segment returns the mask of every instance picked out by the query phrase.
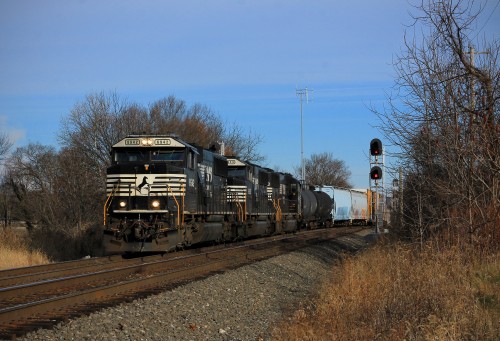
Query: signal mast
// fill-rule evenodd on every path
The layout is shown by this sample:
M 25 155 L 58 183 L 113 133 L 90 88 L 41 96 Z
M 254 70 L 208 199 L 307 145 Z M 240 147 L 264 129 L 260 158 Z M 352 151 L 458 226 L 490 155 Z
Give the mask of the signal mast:
M 382 146 L 382 142 L 377 138 L 373 138 L 370 143 L 370 191 L 372 192 L 371 201 L 371 218 L 375 223 L 377 233 L 379 233 L 380 229 L 383 225 L 383 221 L 385 205 L 384 184 L 383 174 L 384 164 L 384 155 Z

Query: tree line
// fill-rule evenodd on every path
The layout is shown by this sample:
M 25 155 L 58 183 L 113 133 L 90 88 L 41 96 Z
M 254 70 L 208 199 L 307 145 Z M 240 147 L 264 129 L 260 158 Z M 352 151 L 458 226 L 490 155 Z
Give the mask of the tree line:
M 481 248 L 499 246 L 500 206 L 500 117 L 499 113 L 500 75 L 498 64 L 499 40 L 481 40 L 478 19 L 481 9 L 474 10 L 474 2 L 461 0 L 442 0 L 438 1 L 423 1 L 414 16 L 413 36 L 408 30 L 405 36 L 405 48 L 396 59 L 394 64 L 397 75 L 394 94 L 388 98 L 388 106 L 382 111 L 372 109 L 379 117 L 386 140 L 398 149 L 399 168 L 404 170 L 402 215 L 398 219 L 401 223 L 401 232 L 410 238 L 422 241 L 432 236 L 444 236 L 448 239 L 467 241 Z

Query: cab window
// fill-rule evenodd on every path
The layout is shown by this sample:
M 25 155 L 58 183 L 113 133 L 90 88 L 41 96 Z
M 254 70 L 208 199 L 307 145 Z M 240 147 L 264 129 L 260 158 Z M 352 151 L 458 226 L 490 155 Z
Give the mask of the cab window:
M 117 162 L 143 162 L 148 161 L 148 154 L 140 151 L 116 151 L 114 155 L 114 161 Z
M 152 160 L 155 161 L 183 161 L 184 159 L 184 151 L 156 151 L 152 153 Z
M 189 152 L 188 153 L 188 159 L 187 164 L 190 169 L 195 169 L 196 161 L 196 155 L 191 151 Z

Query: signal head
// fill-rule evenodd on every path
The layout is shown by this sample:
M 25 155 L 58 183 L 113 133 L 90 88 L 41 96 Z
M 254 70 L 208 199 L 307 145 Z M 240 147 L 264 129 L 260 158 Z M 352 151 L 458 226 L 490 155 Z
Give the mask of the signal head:
M 373 139 L 372 139 L 370 143 L 370 153 L 373 157 L 374 156 L 382 155 L 382 142 L 377 138 Z
M 382 177 L 382 170 L 379 166 L 375 166 L 371 168 L 370 173 L 370 178 L 373 180 L 380 180 Z

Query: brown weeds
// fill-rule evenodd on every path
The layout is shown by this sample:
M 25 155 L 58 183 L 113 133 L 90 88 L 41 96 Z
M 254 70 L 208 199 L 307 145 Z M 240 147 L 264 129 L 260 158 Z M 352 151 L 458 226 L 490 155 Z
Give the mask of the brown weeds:
M 500 333 L 499 321 L 500 315 L 500 254 L 477 260 L 473 253 L 458 247 L 453 247 L 437 252 L 429 244 L 424 247 L 399 244 L 380 245 L 356 257 L 344 258 L 339 266 L 334 269 L 332 279 L 324 285 L 318 296 L 310 306 L 302 308 L 290 319 L 275 329 L 273 334 L 274 340 L 459 340 L 463 339 L 484 340 L 498 340 Z
M 9 230 L 5 230 L 0 232 L 0 270 L 12 268 L 22 267 L 49 263 L 50 261 L 47 256 L 38 250 L 29 250 L 26 242 L 19 233 Z

